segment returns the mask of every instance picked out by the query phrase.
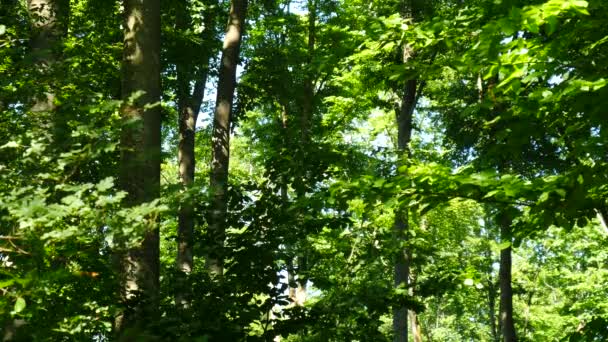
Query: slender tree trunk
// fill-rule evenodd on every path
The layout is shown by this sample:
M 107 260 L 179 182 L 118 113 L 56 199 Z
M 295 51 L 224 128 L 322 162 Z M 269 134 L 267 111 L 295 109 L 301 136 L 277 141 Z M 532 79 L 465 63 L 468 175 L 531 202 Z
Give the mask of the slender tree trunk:
M 410 157 L 409 144 L 411 140 L 412 128 L 412 119 L 413 113 L 416 103 L 416 92 L 417 80 L 408 80 L 404 89 L 400 107 L 396 110 L 398 130 L 398 149 L 404 157 Z M 406 248 L 401 251 L 396 257 L 394 269 L 395 287 L 403 286 L 408 287 L 408 282 L 410 275 L 410 251 Z M 394 342 L 407 342 L 408 338 L 408 315 L 406 306 L 402 306 L 394 309 L 393 318 Z M 403 243 L 407 243 L 409 234 L 408 209 L 399 209 L 395 214 L 394 234 L 396 241 Z
M 122 189 L 127 192 L 127 205 L 136 205 L 158 199 L 160 190 L 161 136 L 160 102 L 160 0 L 124 0 L 124 46 L 122 70 L 122 97 L 125 102 L 121 111 L 124 123 L 121 139 L 121 163 L 120 184 Z M 123 303 L 126 308 L 116 321 L 117 332 L 121 339 L 128 340 L 143 333 L 148 324 L 155 321 L 158 313 L 159 287 L 159 234 L 158 219 L 150 216 L 147 220 L 147 226 L 140 245 L 127 251 L 121 259 L 121 272 Z
M 502 334 L 504 342 L 513 342 L 517 341 L 513 317 L 513 307 L 512 298 L 513 294 L 512 289 L 511 271 L 512 265 L 511 252 L 512 248 L 509 244 L 509 247 L 502 249 L 500 253 L 500 268 L 499 272 L 500 278 L 500 318 Z M 500 221 L 500 230 L 501 242 L 511 242 L 511 225 L 512 221 L 505 215 Z
M 205 64 L 194 68 L 188 65 L 177 63 L 177 100 L 179 117 L 178 122 L 179 132 L 178 159 L 179 175 L 185 195 L 180 204 L 178 215 L 177 250 L 176 266 L 181 275 L 179 275 L 176 296 L 176 305 L 183 307 L 187 306 L 191 292 L 189 286 L 186 282 L 186 275 L 190 274 L 194 266 L 193 254 L 195 217 L 194 204 L 190 191 L 194 182 L 195 168 L 195 134 L 198 115 L 203 99 L 209 71 L 210 58 L 214 52 L 206 45 L 202 45 L 200 53 L 204 56 Z M 202 36 L 202 44 L 209 44 L 213 36 L 213 30 L 215 23 L 215 8 L 205 12 L 204 22 L 205 26 Z M 187 3 L 183 3 L 176 16 L 176 28 L 181 31 L 189 29 L 191 25 L 187 11 Z M 190 87 L 194 77 L 194 88 L 191 94 Z
M 417 102 L 417 91 L 418 83 L 416 79 L 407 80 L 402 91 L 400 106 L 396 108 L 396 115 L 398 130 L 398 142 L 397 146 L 402 158 L 411 158 L 411 152 L 409 148 L 412 132 L 413 113 Z M 407 248 L 405 248 L 397 254 L 394 267 L 394 275 L 395 287 L 404 286 L 409 289 L 409 284 L 411 257 L 411 251 Z M 404 306 L 394 308 L 393 318 L 394 342 L 408 342 L 408 309 Z M 409 225 L 408 218 L 409 214 L 407 209 L 398 208 L 395 214 L 394 233 L 396 241 L 400 244 L 407 244 L 409 237 Z M 403 0 L 401 14 L 402 18 L 413 18 L 415 10 L 412 1 Z M 402 48 L 402 63 L 407 63 L 413 56 L 413 51 L 409 45 L 405 44 Z
M 233 99 L 236 85 L 236 72 L 243 29 L 245 24 L 245 19 L 247 4 L 247 0 L 232 0 L 228 24 L 224 42 L 217 90 L 217 97 L 213 125 L 212 150 L 212 160 L 210 181 L 211 201 L 211 211 L 209 217 L 209 235 L 211 242 L 207 263 L 208 270 L 215 276 L 222 276 L 224 259 L 224 243 L 226 224 L 229 154 L 229 145 Z

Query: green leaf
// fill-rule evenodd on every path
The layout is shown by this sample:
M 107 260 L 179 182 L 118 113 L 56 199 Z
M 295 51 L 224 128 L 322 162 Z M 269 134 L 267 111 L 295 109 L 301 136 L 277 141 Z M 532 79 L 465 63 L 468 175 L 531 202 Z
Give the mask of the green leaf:
M 113 187 L 114 185 L 113 179 L 112 177 L 108 177 L 104 179 L 97 184 L 97 189 L 100 191 L 106 191 Z
M 546 30 L 548 35 L 550 35 L 554 33 L 556 31 L 558 23 L 558 19 L 557 16 L 550 16 L 546 18 L 547 30 Z
M 507 249 L 508 248 L 512 246 L 510 245 L 512 245 L 510 241 L 506 241 L 504 242 L 503 242 L 498 245 L 498 249 L 501 250 Z
M 22 297 L 18 297 L 16 301 L 14 306 L 13 313 L 15 314 L 20 312 L 24 310 L 26 306 L 26 302 Z
M 0 145 L 0 149 L 9 148 L 18 148 L 20 145 L 18 143 L 14 141 L 11 141 L 7 143 L 1 146 Z

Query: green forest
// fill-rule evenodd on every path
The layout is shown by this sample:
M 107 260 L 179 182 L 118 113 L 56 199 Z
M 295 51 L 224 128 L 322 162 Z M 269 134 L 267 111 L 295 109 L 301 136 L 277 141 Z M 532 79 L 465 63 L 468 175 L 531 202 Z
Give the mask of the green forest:
M 0 338 L 4 341 L 258 341 L 279 342 L 608 341 L 608 0 L 0 0 Z

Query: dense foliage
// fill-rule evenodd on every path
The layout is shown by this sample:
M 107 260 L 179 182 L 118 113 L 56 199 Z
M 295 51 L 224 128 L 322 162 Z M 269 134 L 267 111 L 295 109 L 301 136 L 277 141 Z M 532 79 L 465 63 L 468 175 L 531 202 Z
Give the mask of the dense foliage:
M 407 341 L 606 341 L 608 336 L 608 104 L 608 2 L 601 0 L 365 0 L 182 0 L 178 1 L 40 0 L 3 0 L 0 6 L 0 325 L 3 341 Z M 158 163 L 148 139 L 155 109 L 162 124 Z M 161 92 L 155 97 L 137 84 L 143 76 L 160 78 Z M 405 281 L 399 279 L 399 263 L 407 267 Z M 141 190 L 133 185 L 140 179 L 152 187 Z M 139 60 L 158 69 L 138 69 Z M 148 240 L 158 232 L 159 247 Z M 148 170 L 160 168 L 160 181 Z M 405 335 L 395 322 L 405 320 Z M 218 139 L 225 124 L 227 139 Z M 160 22 L 153 21 L 156 5 Z M 396 315 L 402 307 L 408 317 Z

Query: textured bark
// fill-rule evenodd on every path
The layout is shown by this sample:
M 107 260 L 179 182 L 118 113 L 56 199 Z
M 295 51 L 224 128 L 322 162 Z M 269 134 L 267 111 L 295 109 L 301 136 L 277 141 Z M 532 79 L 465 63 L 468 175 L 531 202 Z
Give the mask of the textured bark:
M 513 342 L 517 341 L 513 318 L 513 296 L 511 274 L 512 263 L 511 256 L 511 246 L 500 251 L 500 268 L 499 273 L 500 281 L 500 322 L 501 330 L 504 342 Z M 511 242 L 511 220 L 506 216 L 501 218 L 500 223 L 500 230 L 501 242 Z
M 177 248 L 176 266 L 178 271 L 185 275 L 190 274 L 194 266 L 193 256 L 195 216 L 194 203 L 189 191 L 194 183 L 195 169 L 195 138 L 196 124 L 203 98 L 209 70 L 209 59 L 214 52 L 208 46 L 202 46 L 200 53 L 204 55 L 205 64 L 200 66 L 195 70 L 188 66 L 178 63 L 176 67 L 178 88 L 177 93 L 179 138 L 178 153 L 178 164 L 180 181 L 186 194 L 180 204 L 178 215 Z M 176 303 L 182 307 L 187 305 L 191 292 L 185 276 L 179 276 L 176 294 Z M 213 35 L 213 29 L 215 22 L 215 10 L 206 11 L 204 20 L 205 26 L 202 36 L 203 44 L 210 41 Z M 176 17 L 176 28 L 180 31 L 187 29 L 192 25 L 184 3 Z M 190 86 L 194 77 L 194 88 L 191 93 Z
M 245 19 L 247 4 L 247 0 L 232 0 L 228 24 L 224 42 L 219 73 L 216 104 L 213 123 L 212 150 L 212 160 L 210 181 L 211 201 L 211 209 L 209 217 L 209 236 L 211 244 L 207 261 L 207 266 L 212 275 L 219 276 L 223 275 L 224 253 L 224 242 L 226 226 L 229 155 L 229 147 L 232 108 L 236 83 L 236 71 L 238 62 L 240 45 Z
M 160 88 L 160 0 L 124 0 L 124 46 L 122 70 L 122 97 L 125 102 L 121 110 L 124 124 L 121 140 L 121 159 L 120 186 L 127 194 L 128 205 L 136 205 L 159 198 L 161 151 Z M 117 318 L 117 332 L 121 339 L 130 339 L 142 333 L 148 323 L 156 320 L 158 311 L 159 271 L 159 235 L 157 218 L 149 217 L 140 245 L 127 251 L 121 259 L 122 298 L 127 309 Z

